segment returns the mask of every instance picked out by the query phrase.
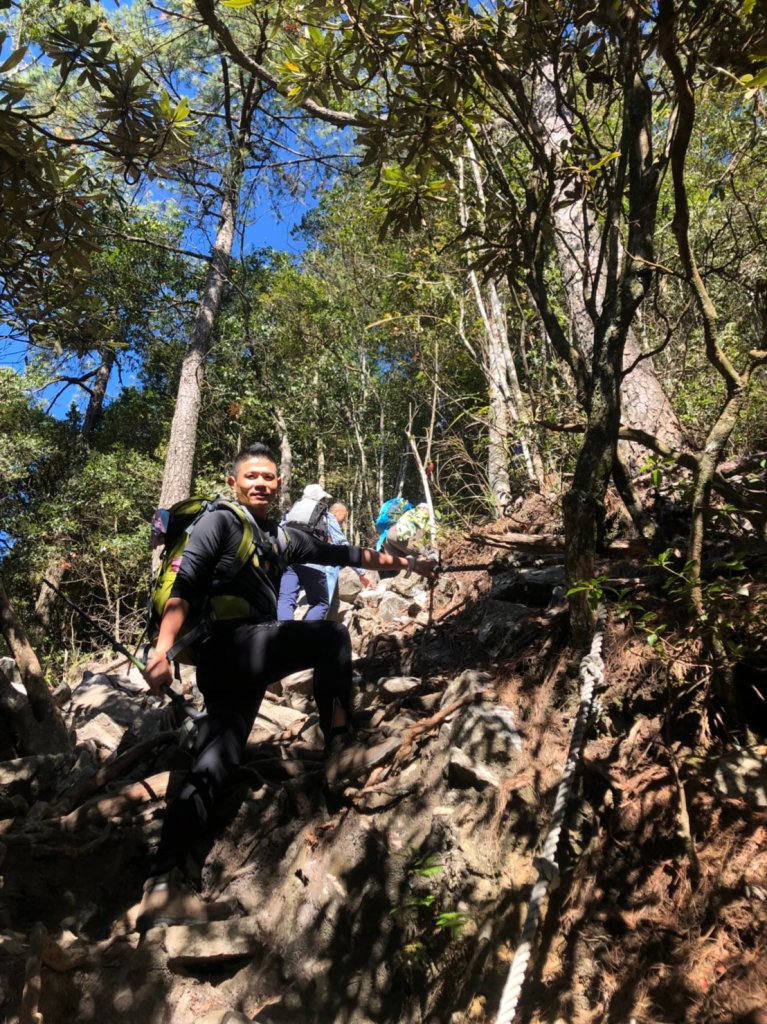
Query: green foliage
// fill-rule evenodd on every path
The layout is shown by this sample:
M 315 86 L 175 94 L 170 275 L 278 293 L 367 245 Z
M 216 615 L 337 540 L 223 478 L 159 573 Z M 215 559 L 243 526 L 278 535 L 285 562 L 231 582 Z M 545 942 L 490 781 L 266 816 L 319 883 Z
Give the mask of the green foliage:
M 188 134 L 188 122 L 177 106 L 161 103 L 143 70 L 140 58 L 124 65 L 100 17 L 68 17 L 65 6 L 50 9 L 32 31 L 29 19 L 22 28 L 30 42 L 14 50 L 0 68 L 0 179 L 5 197 L 0 213 L 0 300 L 31 299 L 46 286 L 46 276 L 53 268 L 66 270 L 70 294 L 86 285 L 91 256 L 99 246 L 96 228 L 104 200 L 120 191 L 111 176 L 116 164 L 134 181 L 142 169 L 178 153 Z M 78 115 L 67 124 L 67 102 L 76 102 Z M 92 156 L 95 152 L 108 162 L 101 170 Z M 0 31 L 0 47 L 9 34 Z M 79 13 L 88 5 L 78 4 Z
M 245 233 L 269 166 L 283 164 L 283 142 L 303 160 L 330 139 L 298 114 L 307 99 L 355 113 L 357 150 L 334 135 L 333 148 L 363 165 L 347 178 L 327 158 L 315 177 L 320 200 L 300 226 L 300 257 L 259 250 L 233 259 L 214 331 L 196 454 L 196 489 L 216 490 L 233 449 L 255 437 L 278 443 L 277 412 L 290 441 L 296 486 L 316 477 L 322 456 L 329 488 L 354 505 L 357 529 L 366 535 L 379 500 L 393 492 L 403 467 L 406 493 L 417 502 L 421 484 L 404 440 L 409 427 L 423 451 L 435 396 L 431 487 L 451 524 L 484 517 L 493 504 L 488 470 L 491 380 L 498 383 L 499 369 L 484 364 L 485 325 L 467 281 L 467 261 L 500 287 L 518 377 L 536 421 L 582 419 L 581 386 L 555 346 L 557 325 L 572 338 L 567 287 L 556 254 L 549 201 L 558 183 L 593 202 L 596 230 L 615 219 L 617 252 L 628 238 L 622 66 L 630 38 L 654 84 L 652 128 L 658 148 L 664 144 L 672 86 L 656 48 L 656 8 L 644 8 L 637 38 L 619 8 L 532 2 L 524 9 L 364 1 L 346 16 L 326 2 L 262 4 L 233 0 L 215 8 L 244 50 L 278 78 L 284 98 L 268 87 L 244 134 L 236 136 L 247 75 L 222 66 L 220 49 L 187 0 L 171 0 L 161 13 L 143 0 L 108 10 L 95 3 L 26 1 L 10 16 L 1 79 L 0 166 L 8 200 L 0 214 L 0 265 L 8 330 L 40 353 L 26 374 L 0 373 L 0 472 L 8 485 L 0 500 L 0 515 L 15 545 L 7 560 L 17 599 L 30 605 L 40 566 L 57 552 L 72 552 L 71 586 L 87 588 L 104 620 L 116 615 L 115 591 L 138 590 L 145 563 L 139 538 L 155 497 L 183 352 L 208 264 L 171 253 L 173 247 L 195 248 L 218 214 L 222 174 L 241 175 L 239 226 Z M 764 68 L 757 23 L 763 4 L 728 2 L 720 12 L 716 40 L 702 5 L 678 4 L 680 32 L 694 16 L 705 59 L 689 65 L 699 107 L 686 170 L 695 256 L 718 312 L 718 340 L 730 360 L 745 361 L 763 338 L 766 141 L 757 82 Z M 703 347 L 700 316 L 690 303 L 672 231 L 655 231 L 652 288 L 637 326 L 695 446 L 703 446 L 725 393 Z M 529 81 L 554 59 L 574 117 L 559 159 L 547 164 L 526 105 Z M 579 442 L 575 434 L 512 426 L 505 443 L 513 456 L 516 431 L 537 441 L 548 470 L 560 478 L 572 470 Z M 765 375 L 755 372 L 728 455 L 765 446 Z M 571 587 L 593 606 L 608 597 L 662 650 L 665 626 L 597 577 Z M 91 437 L 81 437 L 94 373 L 114 358 L 111 385 Z M 49 382 L 78 387 L 69 417 L 54 421 L 34 397 Z M 171 173 L 163 188 L 177 198 L 168 216 L 129 183 L 144 173 Z M 120 467 L 141 480 L 141 516 L 132 518 L 121 498 Z M 302 189 L 295 168 L 277 168 L 269 181 L 276 197 Z M 670 461 L 659 457 L 645 467 L 656 490 L 666 484 Z M 670 174 L 661 190 L 658 223 L 673 221 Z M 543 326 L 529 286 L 535 275 L 551 319 Z M 528 486 L 524 464 L 511 460 L 513 495 Z M 463 161 L 465 213 L 455 199 L 459 156 Z M 715 514 L 729 529 L 733 512 L 724 505 Z
M 689 561 L 680 564 L 679 552 L 667 549 L 651 560 L 650 564 L 662 569 L 664 574 L 663 589 L 672 599 L 688 606 L 692 604 L 691 598 L 696 588 L 700 588 L 706 618 L 700 625 L 716 638 L 733 661 L 741 659 L 748 645 L 747 638 L 755 626 L 761 626 L 761 615 L 752 601 L 751 582 L 747 567 L 740 558 L 721 559 L 713 563 L 707 576 L 701 581 L 698 565 Z M 763 605 L 763 596 L 757 602 Z
M 406 873 L 406 886 L 413 893 L 390 910 L 388 914 L 396 920 L 403 932 L 404 941 L 397 952 L 398 967 L 407 978 L 414 981 L 429 971 L 434 958 L 444 947 L 445 938 L 448 942 L 459 939 L 470 917 L 462 911 L 444 910 L 440 908 L 440 893 L 432 887 L 445 868 L 435 853 L 411 846 L 402 854 L 407 858 Z

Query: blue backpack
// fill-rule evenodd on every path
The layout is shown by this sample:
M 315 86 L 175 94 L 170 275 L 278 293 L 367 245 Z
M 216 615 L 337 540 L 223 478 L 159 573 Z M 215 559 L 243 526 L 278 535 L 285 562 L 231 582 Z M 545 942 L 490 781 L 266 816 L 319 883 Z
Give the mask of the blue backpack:
M 386 534 L 389 528 L 395 524 L 403 514 L 414 507 L 406 498 L 397 497 L 388 500 L 382 505 L 375 523 L 376 530 L 379 535 L 379 539 L 376 547 L 380 548 L 384 542 Z

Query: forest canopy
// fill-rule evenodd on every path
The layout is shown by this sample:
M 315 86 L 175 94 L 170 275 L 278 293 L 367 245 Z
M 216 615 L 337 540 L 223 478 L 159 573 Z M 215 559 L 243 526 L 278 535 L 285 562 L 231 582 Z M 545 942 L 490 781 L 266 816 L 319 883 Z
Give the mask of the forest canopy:
M 536 491 L 562 505 L 573 630 L 582 638 L 591 620 L 595 558 L 616 528 L 645 540 L 654 557 L 681 549 L 685 602 L 707 622 L 706 553 L 722 528 L 739 542 L 767 541 L 765 377 L 767 358 L 767 164 L 765 4 L 760 0 L 660 0 L 656 5 L 564 2 L 342 4 L 195 0 L 121 2 L 5 0 L 2 6 L 0 275 L 0 443 L 2 578 L 6 595 L 42 655 L 49 680 L 101 640 L 44 589 L 44 577 L 57 583 L 120 640 L 140 640 L 150 571 L 148 540 L 152 511 L 189 495 L 219 492 L 231 456 L 240 445 L 263 439 L 281 453 L 284 503 L 316 479 L 350 505 L 353 536 L 370 541 L 378 505 L 399 491 L 421 501 L 425 483 L 449 527 L 512 515 L 517 499 Z M 262 225 L 301 203 L 290 252 L 271 245 Z M 711 657 L 731 657 L 711 632 Z

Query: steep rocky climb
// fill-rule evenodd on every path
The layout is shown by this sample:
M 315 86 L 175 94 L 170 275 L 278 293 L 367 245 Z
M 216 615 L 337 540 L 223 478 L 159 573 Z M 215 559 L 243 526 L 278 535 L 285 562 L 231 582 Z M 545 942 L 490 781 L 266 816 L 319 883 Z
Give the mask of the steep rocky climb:
M 475 565 L 472 571 L 445 573 L 432 595 L 416 580 L 390 579 L 373 594 L 360 593 L 355 573 L 343 573 L 341 609 L 355 644 L 358 735 L 370 745 L 389 740 L 380 764 L 327 797 L 321 786 L 321 743 L 308 673 L 288 678 L 271 689 L 252 733 L 246 764 L 205 856 L 199 884 L 206 899 L 234 901 L 236 916 L 204 925 L 135 931 L 136 906 L 164 800 L 187 763 L 186 732 L 124 666 L 91 666 L 74 689 L 65 711 L 78 737 L 74 754 L 17 759 L 0 765 L 2 912 L 0 919 L 0 1018 L 8 1022 L 152 1024 L 321 1024 L 492 1024 L 521 929 L 578 707 L 578 652 L 568 650 L 561 555 L 512 546 L 507 522 L 445 547 L 447 566 Z M 533 1022 L 672 1021 L 759 1023 L 767 999 L 767 748 L 758 745 L 699 758 L 686 718 L 684 660 L 665 660 L 613 613 L 605 633 L 605 675 L 559 849 L 560 885 L 552 888 L 516 1019 Z M 187 697 L 196 700 L 192 679 L 185 679 Z

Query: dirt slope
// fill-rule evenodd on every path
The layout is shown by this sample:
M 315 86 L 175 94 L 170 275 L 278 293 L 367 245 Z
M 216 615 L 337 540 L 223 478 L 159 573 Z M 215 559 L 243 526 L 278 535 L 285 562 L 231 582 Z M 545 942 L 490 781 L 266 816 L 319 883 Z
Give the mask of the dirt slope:
M 357 722 L 366 743 L 397 736 L 401 743 L 387 761 L 328 801 L 321 787 L 320 741 L 307 678 L 291 678 L 270 694 L 251 737 L 248 762 L 205 855 L 199 883 L 207 899 L 236 899 L 238 915 L 218 924 L 152 930 L 141 939 L 133 929 L 148 853 L 157 838 L 166 789 L 176 784 L 188 758 L 166 716 L 129 676 L 91 674 L 75 692 L 69 713 L 78 735 L 77 760 L 28 758 L 0 765 L 2 908 L 0 912 L 0 1020 L 65 1024 L 84 1022 L 320 1024 L 492 1024 L 521 929 L 578 708 L 578 653 L 568 650 L 559 555 L 512 553 L 503 539 L 522 523 L 500 523 L 470 541 L 453 542 L 445 551 L 446 564 L 499 561 L 491 572 L 446 573 L 431 600 L 415 581 L 392 580 L 379 598 L 354 598 L 345 612 L 358 654 Z M 767 747 L 736 749 L 713 739 L 701 744 L 699 696 L 705 676 L 691 647 L 651 649 L 641 628 L 621 621 L 612 612 L 605 634 L 605 671 L 558 854 L 561 884 L 548 897 L 517 1019 L 532 1022 L 762 1022 L 767 1001 Z M 617 574 L 639 578 L 641 567 L 624 562 Z

